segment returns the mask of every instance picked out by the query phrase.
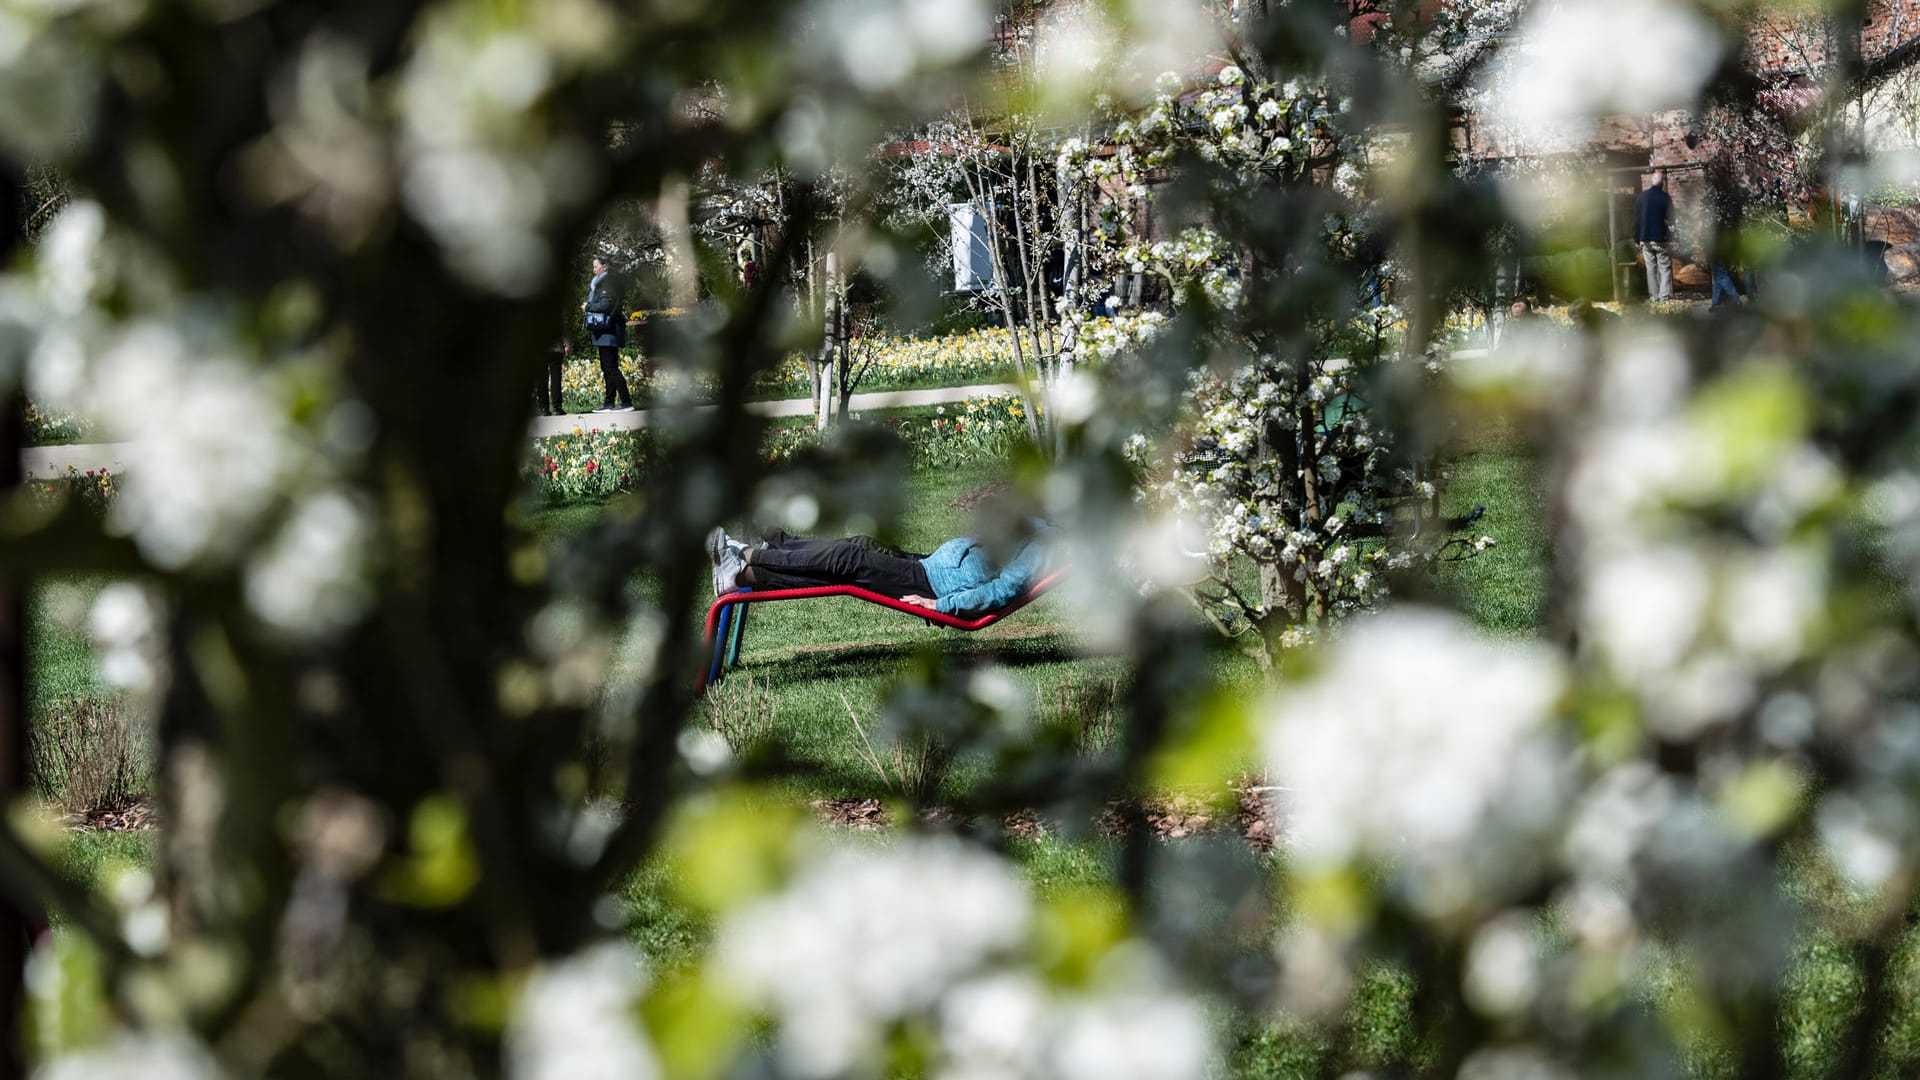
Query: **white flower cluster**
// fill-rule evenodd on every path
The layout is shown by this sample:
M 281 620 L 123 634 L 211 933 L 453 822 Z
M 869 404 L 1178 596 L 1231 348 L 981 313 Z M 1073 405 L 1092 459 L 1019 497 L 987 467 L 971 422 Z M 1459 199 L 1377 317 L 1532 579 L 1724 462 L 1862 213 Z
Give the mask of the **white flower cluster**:
M 334 488 L 302 496 L 280 533 L 248 565 L 245 587 L 249 604 L 260 618 L 286 635 L 325 636 L 347 627 L 371 602 L 371 588 L 362 575 L 362 566 L 374 540 L 373 513 L 359 496 Z
M 811 864 L 785 892 L 736 912 L 722 925 L 716 947 L 718 968 L 738 993 L 775 1014 L 786 1065 L 802 1076 L 835 1076 L 872 1061 L 890 1027 L 910 1018 L 930 1019 L 940 1036 L 935 1076 L 958 1078 L 1001 1076 L 1058 1077 L 1068 1080 L 1134 1076 L 1162 1078 L 1201 1077 L 1211 1061 L 1211 1035 L 1197 1002 L 1166 988 L 1157 967 L 1134 947 L 1121 947 L 1108 956 L 1114 971 L 1088 996 L 1050 987 L 1021 961 L 1035 918 L 1033 901 L 1014 868 L 1002 859 L 953 838 L 908 838 L 883 848 L 840 847 Z
M 1151 271 L 1163 277 L 1174 287 L 1176 300 L 1183 298 L 1182 288 L 1191 283 L 1197 283 L 1214 306 L 1222 311 L 1238 308 L 1242 294 L 1242 285 L 1230 246 L 1220 234 L 1209 228 L 1196 226 L 1185 229 L 1173 239 L 1127 244 L 1119 253 L 1119 261 L 1133 272 Z
M 142 696 L 151 695 L 163 685 L 166 672 L 164 606 L 151 589 L 129 582 L 115 582 L 101 589 L 89 613 L 87 629 L 97 649 L 101 678 L 108 686 Z
M 147 560 L 166 570 L 247 561 L 258 584 L 248 592 L 256 613 L 269 623 L 335 628 L 357 616 L 367 600 L 361 567 L 372 538 L 371 514 L 360 512 L 349 526 L 338 508 L 362 505 L 342 490 L 306 500 L 276 535 L 268 527 L 299 491 L 339 487 L 337 478 L 365 438 L 329 428 L 330 413 L 310 428 L 292 418 L 297 385 L 316 373 L 303 356 L 278 365 L 266 365 L 227 309 L 206 298 L 183 295 L 142 246 L 110 230 L 98 204 L 76 200 L 49 226 L 39 250 L 39 260 L 14 297 L 39 313 L 27 349 L 27 387 L 34 399 L 87 417 L 111 438 L 139 444 L 138 467 L 118 479 L 118 495 L 109 508 L 109 528 L 131 537 Z
M 1151 102 L 1142 112 L 1116 119 L 1104 149 L 1074 137 L 1059 146 L 1055 164 L 1062 183 L 1093 186 L 1104 193 L 1097 206 L 1099 225 L 1085 254 L 1093 281 L 1128 273 L 1151 273 L 1167 281 L 1177 300 L 1196 284 L 1217 310 L 1237 310 L 1244 296 L 1237 251 L 1210 228 L 1189 228 L 1171 240 L 1140 242 L 1135 224 L 1136 206 L 1153 198 L 1152 176 L 1186 151 L 1218 163 L 1250 184 L 1263 184 L 1273 174 L 1303 179 L 1310 155 L 1344 163 L 1335 176 L 1343 191 L 1358 192 L 1362 181 L 1352 150 L 1338 133 L 1328 95 L 1296 80 L 1278 84 L 1252 79 L 1238 67 L 1229 66 L 1195 88 L 1170 71 L 1157 78 Z
M 1137 352 L 1151 342 L 1166 324 L 1168 318 L 1163 312 L 1128 312 L 1108 319 L 1080 318 L 1074 322 L 1074 354 L 1080 364 L 1105 364 L 1121 356 Z
M 1694 5 L 1663 0 L 1564 0 L 1533 6 L 1514 37 L 1487 67 L 1482 100 L 1491 108 L 1493 121 L 1509 126 L 1524 142 L 1542 146 L 1605 115 L 1645 116 L 1662 110 L 1691 107 L 1725 49 L 1719 30 Z
M 1269 770 L 1293 798 L 1293 855 L 1309 866 L 1330 867 L 1363 857 L 1391 856 L 1421 879 L 1420 901 L 1446 909 L 1468 903 L 1502 872 L 1487 860 L 1524 857 L 1526 838 L 1540 836 L 1557 823 L 1562 795 L 1560 750 L 1545 728 L 1566 682 L 1558 657 L 1543 644 L 1496 641 L 1481 637 L 1456 616 L 1403 608 L 1355 623 L 1329 645 L 1325 666 L 1311 681 L 1287 688 L 1267 709 L 1264 734 Z
M 125 17 L 105 10 L 119 5 L 74 3 L 18 3 L 0 8 L 0 142 L 17 161 L 58 160 L 75 151 L 90 129 L 102 79 L 103 62 L 96 23 L 109 25 Z
M 897 88 L 916 73 L 956 62 L 986 47 L 993 22 L 991 9 L 981 0 L 889 0 L 885 2 L 842 2 L 832 3 L 819 15 L 817 26 L 834 28 L 829 37 L 839 65 L 852 83 L 871 92 Z
M 1827 551 L 1798 526 L 1838 496 L 1838 466 L 1803 440 L 1802 390 L 1789 372 L 1756 363 L 1694 395 L 1688 361 L 1679 341 L 1657 328 L 1639 327 L 1606 338 L 1597 405 L 1580 430 L 1568 497 L 1580 534 L 1580 619 L 1587 655 L 1644 697 L 1651 728 L 1670 737 L 1688 738 L 1743 711 L 1753 703 L 1759 681 L 1799 659 L 1816 640 L 1827 590 Z M 1747 543 L 1703 536 L 1682 526 L 1682 516 L 1697 508 L 1725 504 L 1746 521 Z
M 1431 494 L 1431 482 L 1380 469 L 1388 449 L 1364 414 L 1349 406 L 1353 368 L 1341 360 L 1305 361 L 1312 376 L 1298 381 L 1292 364 L 1266 359 L 1223 380 L 1199 372 L 1189 377 L 1188 412 L 1195 419 L 1173 468 L 1148 482 L 1146 500 L 1167 514 L 1206 523 L 1209 551 L 1223 574 L 1227 559 L 1237 554 L 1276 564 L 1321 600 L 1326 614 L 1345 614 L 1375 605 L 1387 595 L 1383 569 L 1399 570 L 1437 553 L 1431 542 L 1401 542 L 1392 538 L 1362 545 L 1348 538 L 1352 524 L 1390 524 L 1392 501 L 1404 493 Z M 1312 463 L 1317 483 L 1329 492 L 1341 485 L 1348 509 L 1313 523 L 1281 470 L 1279 448 L 1264 444 L 1260 433 L 1274 424 L 1288 441 L 1294 440 L 1295 386 L 1303 380 L 1306 400 L 1321 417 L 1315 432 L 1319 452 Z
M 569 136 L 557 136 L 537 106 L 558 80 L 605 57 L 617 32 L 604 8 L 587 0 L 563 0 L 564 12 L 550 4 L 519 10 L 516 17 L 496 18 L 460 5 L 433 10 L 422 21 L 420 34 L 399 76 L 401 190 L 406 207 L 440 242 L 453 269 L 477 287 L 513 296 L 527 295 L 544 281 L 557 253 L 548 249 L 544 231 L 551 220 L 590 196 L 596 181 L 593 149 Z
M 225 1075 L 205 1046 L 187 1035 L 175 1034 L 134 1035 L 122 1033 L 103 1045 L 59 1056 L 36 1071 L 34 1080 L 218 1080 Z
M 580 1078 L 647 1080 L 663 1075 L 658 1059 L 638 1023 L 637 1005 L 648 984 L 633 947 L 619 941 L 592 946 L 572 958 L 545 966 L 530 977 L 515 1002 L 504 1038 L 508 1075 L 516 1080 L 574 1080 Z

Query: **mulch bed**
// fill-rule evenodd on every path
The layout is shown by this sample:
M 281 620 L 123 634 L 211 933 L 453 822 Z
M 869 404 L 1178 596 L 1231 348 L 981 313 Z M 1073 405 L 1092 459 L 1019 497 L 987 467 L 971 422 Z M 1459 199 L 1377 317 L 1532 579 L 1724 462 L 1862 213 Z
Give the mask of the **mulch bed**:
M 1173 840 L 1212 835 L 1236 835 L 1255 851 L 1266 852 L 1286 842 L 1284 794 L 1272 786 L 1237 786 L 1233 811 L 1229 816 L 1210 800 L 1184 795 L 1109 804 L 1095 818 L 1095 828 L 1104 836 L 1119 836 L 1141 822 L 1160 840 Z M 139 799 L 120 805 L 64 815 L 62 824 L 75 831 L 149 831 L 159 826 L 157 809 L 149 799 Z M 886 804 L 874 798 L 813 799 L 809 805 L 820 820 L 830 826 L 861 831 L 882 831 L 894 825 Z M 1000 828 L 1009 837 L 1031 839 L 1055 830 L 1057 825 L 1030 809 L 1004 817 Z M 933 807 L 920 812 L 921 824 L 948 828 L 961 823 L 961 814 L 948 807 Z
M 62 823 L 71 830 L 87 832 L 108 831 L 146 831 L 158 828 L 158 811 L 149 799 L 141 798 L 113 807 L 103 807 L 64 815 Z
M 1236 835 L 1254 851 L 1266 852 L 1285 842 L 1285 806 L 1279 788 L 1250 785 L 1236 788 L 1233 812 L 1227 815 L 1212 801 L 1190 796 L 1176 795 L 1139 802 L 1115 802 L 1102 809 L 1094 823 L 1101 835 L 1119 836 L 1137 824 L 1145 824 L 1157 839 L 1176 840 L 1199 836 Z M 833 827 L 878 832 L 893 826 L 887 807 L 880 799 L 835 798 L 812 800 L 809 804 L 821 821 Z M 1008 837 L 1031 838 L 1049 832 L 1054 825 L 1030 809 L 1005 817 L 999 824 Z M 952 808 L 934 807 L 920 812 L 921 824 L 948 827 L 962 820 Z
M 983 504 L 1006 490 L 1010 485 L 1004 481 L 995 481 L 961 494 L 952 500 L 948 505 L 970 512 L 975 511 Z

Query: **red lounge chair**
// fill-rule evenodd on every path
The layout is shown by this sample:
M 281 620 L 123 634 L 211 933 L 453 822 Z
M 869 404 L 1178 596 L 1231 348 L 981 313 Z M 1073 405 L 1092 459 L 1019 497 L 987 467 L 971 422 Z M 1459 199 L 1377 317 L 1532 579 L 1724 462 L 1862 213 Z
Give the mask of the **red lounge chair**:
M 1059 570 L 1050 573 L 1008 604 L 987 614 L 970 619 L 946 614 L 909 604 L 901 600 L 854 586 L 842 585 L 760 591 L 743 589 L 718 597 L 710 607 L 705 624 L 705 641 L 709 648 L 710 660 L 697 689 L 701 691 L 722 679 L 729 668 L 737 665 L 744 632 L 746 604 L 842 596 L 852 597 L 924 619 L 929 623 L 967 632 L 980 630 L 997 622 L 1028 604 L 1052 587 L 1065 571 Z

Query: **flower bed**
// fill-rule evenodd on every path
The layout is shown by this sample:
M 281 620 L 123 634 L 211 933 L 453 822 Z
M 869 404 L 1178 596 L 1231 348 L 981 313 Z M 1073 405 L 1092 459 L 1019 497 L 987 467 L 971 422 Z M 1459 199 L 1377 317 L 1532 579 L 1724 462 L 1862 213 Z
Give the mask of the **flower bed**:
M 117 493 L 117 478 L 106 469 L 81 471 L 69 465 L 64 475 L 51 479 L 35 479 L 27 481 L 26 490 L 34 503 L 44 508 L 53 509 L 71 501 L 76 501 L 96 513 L 103 513 L 111 500 Z
M 1023 403 L 1016 394 L 997 394 L 971 398 L 957 404 L 899 410 L 893 415 L 877 418 L 877 422 L 891 429 L 907 444 L 915 467 L 944 467 L 1004 459 L 1029 440 Z M 791 426 L 773 430 L 764 448 L 764 457 L 770 464 L 789 460 L 804 449 L 818 445 L 826 434 L 808 426 Z
M 894 431 L 907 444 L 914 467 L 948 467 L 1006 458 L 1029 439 L 1022 400 L 1014 394 L 1000 394 L 974 398 L 951 405 L 900 410 L 894 415 L 868 418 L 865 422 L 881 424 Z M 608 498 L 634 489 L 653 451 L 650 432 L 576 427 L 567 433 L 535 440 L 521 472 L 534 497 L 548 501 Z M 769 464 L 785 462 L 822 443 L 827 434 L 802 421 L 774 425 L 763 443 L 762 456 Z M 855 414 L 851 422 L 864 422 Z
M 933 416 L 923 419 L 896 419 L 888 421 L 910 447 L 917 466 L 945 467 L 1007 458 L 1017 447 L 1030 441 L 1023 401 L 1017 394 L 996 394 L 967 400 L 948 411 L 948 406 L 935 407 Z
M 26 432 L 26 446 L 66 445 L 85 441 L 89 433 L 89 425 L 75 413 L 42 408 L 28 401 L 25 414 Z
M 1015 369 L 1013 347 L 1004 329 L 972 331 L 920 339 L 881 335 L 855 341 L 853 348 L 858 361 L 870 348 L 875 354 L 872 367 L 863 380 L 861 390 L 905 389 L 1002 381 L 1010 377 Z M 808 396 L 811 388 L 804 354 L 790 354 L 780 366 L 760 379 L 758 389 L 783 392 L 781 396 Z
M 869 348 L 875 351 L 874 362 L 859 386 L 861 392 L 911 389 L 1006 381 L 1014 375 L 1013 349 L 1004 329 L 971 331 L 921 339 L 879 336 L 854 342 L 855 357 L 864 357 Z M 604 384 L 594 352 L 576 350 L 563 367 L 563 388 L 571 409 L 587 408 L 601 400 Z M 805 398 L 813 393 L 805 353 L 791 353 L 775 368 L 754 380 L 755 396 L 775 398 Z M 623 350 L 621 369 L 638 400 L 652 397 L 650 366 L 636 349 Z M 712 390 L 703 378 L 700 390 Z
M 651 452 L 651 438 L 647 431 L 586 429 L 576 427 L 566 434 L 536 439 L 522 471 L 532 493 L 550 502 L 577 499 L 602 499 L 633 489 L 639 469 Z

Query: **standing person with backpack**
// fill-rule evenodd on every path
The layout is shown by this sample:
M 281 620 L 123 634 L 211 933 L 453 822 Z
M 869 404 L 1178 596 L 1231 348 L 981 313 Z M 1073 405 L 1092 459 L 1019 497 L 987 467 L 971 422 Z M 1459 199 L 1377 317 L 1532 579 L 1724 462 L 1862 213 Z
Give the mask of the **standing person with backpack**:
M 630 389 L 620 369 L 619 349 L 625 342 L 625 319 L 617 281 L 610 272 L 608 260 L 596 255 L 592 261 L 594 275 L 590 282 L 588 300 L 582 305 L 587 333 L 597 350 L 604 383 L 603 405 L 594 412 L 629 412 L 634 410 Z

